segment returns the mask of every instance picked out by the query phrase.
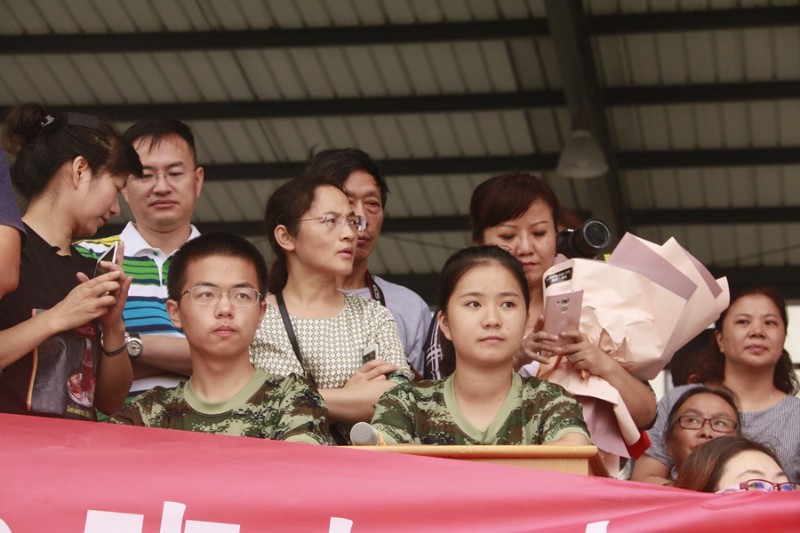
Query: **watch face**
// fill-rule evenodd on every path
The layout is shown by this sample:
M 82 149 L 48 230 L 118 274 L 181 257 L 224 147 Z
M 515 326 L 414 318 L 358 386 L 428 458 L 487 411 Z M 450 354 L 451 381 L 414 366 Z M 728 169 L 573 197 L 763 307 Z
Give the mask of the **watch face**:
M 133 357 L 137 357 L 142 354 L 143 348 L 143 344 L 140 338 L 133 337 L 128 340 L 127 349 L 129 356 Z

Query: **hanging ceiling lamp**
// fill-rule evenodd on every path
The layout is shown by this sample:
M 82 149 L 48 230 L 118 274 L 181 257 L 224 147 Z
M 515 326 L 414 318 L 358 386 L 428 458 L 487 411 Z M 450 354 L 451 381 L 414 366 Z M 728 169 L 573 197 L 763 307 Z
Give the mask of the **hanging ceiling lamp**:
M 568 140 L 560 155 L 556 169 L 556 173 L 564 177 L 584 179 L 602 176 L 607 172 L 609 168 L 604 154 L 600 146 L 591 133 L 591 116 L 588 110 L 583 108 L 576 116 L 573 126 L 570 140 Z

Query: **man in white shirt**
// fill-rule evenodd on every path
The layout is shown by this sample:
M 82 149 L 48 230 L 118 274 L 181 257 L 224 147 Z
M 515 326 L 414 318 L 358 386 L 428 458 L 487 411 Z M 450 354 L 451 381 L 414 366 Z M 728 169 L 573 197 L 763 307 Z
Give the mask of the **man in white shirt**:
M 167 291 L 167 275 L 171 256 L 187 241 L 198 236 L 199 232 L 190 221 L 203 186 L 204 170 L 197 163 L 193 134 L 187 125 L 177 120 L 161 118 L 139 120 L 123 134 L 134 146 L 142 162 L 144 170 L 143 178 L 130 178 L 123 192 L 135 220 L 127 224 L 120 235 L 104 239 L 83 241 L 79 243 L 90 255 L 99 256 L 116 241 L 124 241 L 124 271 L 134 278 L 124 312 L 127 333 L 125 345 L 133 363 L 134 377 L 131 393 L 139 393 L 155 386 L 174 387 L 180 382 L 180 377 L 191 374 L 191 363 L 188 346 L 182 332 L 172 324 L 166 311 Z M 103 347 L 109 351 L 118 347 Z

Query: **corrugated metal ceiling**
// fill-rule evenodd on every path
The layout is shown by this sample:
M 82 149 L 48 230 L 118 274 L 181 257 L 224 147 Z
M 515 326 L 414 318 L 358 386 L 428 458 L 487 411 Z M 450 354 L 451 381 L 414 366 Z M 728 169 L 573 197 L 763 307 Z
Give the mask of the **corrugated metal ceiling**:
M 432 280 L 449 252 L 468 243 L 465 217 L 470 193 L 477 183 L 498 172 L 514 168 L 543 172 L 567 208 L 614 218 L 617 227 L 660 242 L 672 235 L 713 268 L 742 281 L 764 280 L 779 283 L 788 294 L 800 298 L 800 284 L 794 274 L 800 264 L 800 123 L 800 10 L 796 1 L 585 1 L 579 5 L 580 25 L 561 27 L 552 13 L 573 2 L 456 0 L 219 1 L 181 0 L 0 0 L 0 108 L 31 99 L 55 106 L 97 109 L 116 119 L 121 128 L 145 114 L 165 113 L 187 120 L 196 132 L 200 157 L 209 178 L 195 217 L 200 227 L 223 227 L 247 234 L 264 247 L 260 222 L 266 198 L 316 148 L 358 146 L 383 163 L 391 185 L 385 230 L 371 266 L 377 272 L 390 273 L 431 299 Z M 569 133 L 574 93 L 595 95 L 616 161 L 607 180 L 576 181 L 557 176 L 551 171 Z M 569 30 L 588 40 L 591 52 L 581 57 L 583 65 L 566 65 L 559 60 Z M 597 87 L 576 87 L 568 73 L 582 67 L 596 70 Z

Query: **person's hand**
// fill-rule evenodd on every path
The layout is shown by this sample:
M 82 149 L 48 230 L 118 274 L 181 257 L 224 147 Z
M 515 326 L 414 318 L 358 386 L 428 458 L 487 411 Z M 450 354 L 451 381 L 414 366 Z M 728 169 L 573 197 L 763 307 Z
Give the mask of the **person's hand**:
M 121 273 L 117 271 L 112 271 L 90 280 L 84 273 L 78 273 L 78 279 L 82 282 L 75 287 L 58 303 L 49 311 L 54 322 L 55 331 L 66 331 L 85 324 L 106 314 L 110 307 L 114 306 L 117 299 L 116 295 L 120 290 L 122 286 L 119 280 Z
M 364 364 L 357 373 L 352 376 L 343 387 L 356 386 L 360 384 L 375 381 L 387 381 L 387 376 L 399 370 L 397 366 L 384 360 L 376 359 Z
M 395 387 L 398 383 L 387 379 L 387 375 L 395 372 L 399 369 L 394 365 L 382 360 L 375 360 L 365 363 L 347 382 L 343 387 L 335 389 L 321 389 L 320 392 L 328 405 L 331 420 L 353 423 L 360 421 L 369 421 L 373 414 L 375 405 L 383 393 Z
M 518 369 L 534 361 L 545 364 L 549 362 L 551 357 L 558 354 L 554 350 L 555 347 L 554 343 L 558 340 L 558 336 L 542 331 L 544 319 L 541 315 L 537 320 L 532 331 L 525 335 L 522 340 L 520 348 L 515 356 L 514 368 Z
M 370 401 L 374 404 L 383 393 L 393 388 L 397 383 L 393 381 L 388 381 L 387 376 L 399 370 L 397 366 L 386 361 L 377 359 L 365 363 L 347 382 L 343 388 L 356 393 L 361 397 Z
M 116 280 L 119 285 L 117 289 L 113 291 L 109 291 L 108 295 L 114 298 L 113 302 L 108 305 L 104 314 L 99 317 L 101 324 L 105 331 L 122 322 L 123 311 L 127 300 L 128 291 L 133 279 L 132 277 L 126 275 L 123 270 L 124 244 L 121 240 L 119 243 L 115 262 L 110 262 L 102 261 L 101 266 L 107 269 L 108 273 L 94 279 L 101 279 L 105 276 L 112 273 L 118 273 Z M 89 281 L 89 277 L 82 273 L 78 273 L 78 279 L 84 283 Z
M 574 330 L 561 333 L 561 337 L 569 342 L 559 347 L 557 352 L 565 356 L 575 369 L 587 372 L 600 377 L 605 377 L 609 375 L 619 363 L 612 357 L 604 352 L 598 347 L 589 341 L 588 337 L 579 331 Z

